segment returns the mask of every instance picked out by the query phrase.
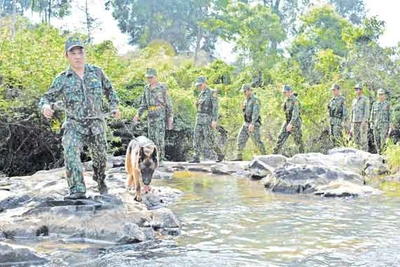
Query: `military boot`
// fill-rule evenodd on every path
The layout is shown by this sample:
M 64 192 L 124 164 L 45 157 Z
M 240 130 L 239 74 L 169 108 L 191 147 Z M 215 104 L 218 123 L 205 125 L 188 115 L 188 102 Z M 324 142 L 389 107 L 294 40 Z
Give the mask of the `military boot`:
M 108 188 L 104 181 L 105 180 L 102 180 L 98 181 L 98 188 L 99 192 L 101 195 L 106 194 L 108 194 Z
M 216 162 L 222 162 L 224 160 L 225 156 L 226 155 L 220 154 L 217 156 L 217 158 Z
M 87 198 L 85 192 L 77 192 L 75 193 L 70 193 L 68 196 L 64 197 L 64 200 L 70 200 L 85 199 Z
M 241 154 L 237 154 L 237 156 L 231 161 L 243 161 L 243 159 Z
M 194 157 L 193 158 L 190 162 L 189 160 L 189 163 L 200 163 L 200 158 L 196 156 Z

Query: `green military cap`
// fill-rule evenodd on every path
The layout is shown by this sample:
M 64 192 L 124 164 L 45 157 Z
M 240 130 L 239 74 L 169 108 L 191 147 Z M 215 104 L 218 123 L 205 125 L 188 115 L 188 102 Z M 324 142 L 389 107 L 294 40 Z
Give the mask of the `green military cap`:
M 377 91 L 378 95 L 384 95 L 385 94 L 385 90 L 384 89 L 380 89 Z
M 282 91 L 283 92 L 288 91 L 292 91 L 292 90 L 291 86 L 287 85 L 284 85 Z
M 85 47 L 84 44 L 80 38 L 75 36 L 76 37 L 69 37 L 65 43 L 65 52 L 67 52 L 71 50 L 71 49 L 75 47 L 79 47 L 83 48 Z
M 354 89 L 358 89 L 362 90 L 362 86 L 360 84 L 356 84 L 354 87 Z
M 243 84 L 240 90 L 241 91 L 243 92 L 247 90 L 251 90 L 251 88 L 249 84 Z
M 334 83 L 331 88 L 331 90 L 335 89 L 336 90 L 340 90 L 340 86 L 338 84 Z
M 146 78 L 150 78 L 156 76 L 157 76 L 157 72 L 156 69 L 152 68 L 148 68 L 147 67 L 145 76 Z
M 195 86 L 198 86 L 206 82 L 206 78 L 202 76 L 203 77 L 198 77 L 195 82 Z

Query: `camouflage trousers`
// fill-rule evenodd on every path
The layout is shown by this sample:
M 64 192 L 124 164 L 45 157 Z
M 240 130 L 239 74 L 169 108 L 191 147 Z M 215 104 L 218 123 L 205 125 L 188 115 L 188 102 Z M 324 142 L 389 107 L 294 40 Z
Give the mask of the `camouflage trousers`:
M 342 125 L 335 125 L 331 124 L 330 127 L 330 134 L 331 140 L 335 147 L 341 146 L 343 143 L 343 136 L 342 132 L 343 128 Z
M 366 123 L 363 127 L 361 122 L 353 122 L 352 125 L 352 135 L 355 145 L 356 143 L 357 148 L 366 151 L 368 151 L 368 128 Z
M 196 158 L 200 158 L 201 154 L 203 154 L 208 148 L 208 150 L 212 150 L 218 155 L 222 155 L 223 153 L 221 148 L 217 142 L 216 143 L 215 130 L 208 124 L 200 124 L 196 123 L 194 131 L 194 136 L 193 145 L 195 153 L 194 157 Z
M 273 150 L 273 154 L 278 154 L 281 150 L 289 135 L 292 135 L 295 143 L 298 147 L 299 151 L 299 153 L 304 153 L 304 144 L 302 138 L 302 133 L 301 124 L 295 125 L 297 124 L 294 124 L 290 133 L 286 129 L 288 123 L 284 123 L 281 128 L 281 130 L 275 147 Z
M 165 160 L 165 138 L 166 126 L 166 122 L 165 113 L 163 117 L 162 113 L 159 118 L 148 118 L 148 138 L 154 142 L 158 149 L 159 155 L 159 159 L 161 160 Z
M 389 125 L 381 125 L 383 126 L 373 128 L 374 142 L 376 148 L 378 153 L 381 154 L 385 148 L 386 141 L 389 130 Z
M 246 123 L 241 127 L 241 129 L 237 138 L 237 156 L 241 156 L 242 152 L 249 137 L 249 135 L 256 146 L 257 146 L 263 156 L 267 153 L 266 152 L 264 144 L 261 140 L 261 135 L 260 126 L 258 125 L 257 124 L 254 128 L 254 132 L 250 133 L 248 128 L 250 124 Z
M 62 143 L 66 170 L 66 176 L 69 188 L 71 193 L 82 193 L 86 192 L 86 188 L 83 175 L 83 169 L 80 157 L 84 144 L 88 147 L 93 163 L 93 173 L 94 171 L 93 179 L 98 182 L 105 180 L 105 173 L 107 157 L 107 143 L 105 133 L 94 135 L 85 135 L 78 132 L 74 129 L 65 129 L 62 139 Z

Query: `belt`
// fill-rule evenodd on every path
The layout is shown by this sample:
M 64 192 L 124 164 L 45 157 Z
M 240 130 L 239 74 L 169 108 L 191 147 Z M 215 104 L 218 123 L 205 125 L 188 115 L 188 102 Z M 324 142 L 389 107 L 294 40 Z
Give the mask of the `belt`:
M 163 107 L 159 105 L 157 106 L 150 106 L 149 105 L 148 110 L 153 111 L 157 110 Z

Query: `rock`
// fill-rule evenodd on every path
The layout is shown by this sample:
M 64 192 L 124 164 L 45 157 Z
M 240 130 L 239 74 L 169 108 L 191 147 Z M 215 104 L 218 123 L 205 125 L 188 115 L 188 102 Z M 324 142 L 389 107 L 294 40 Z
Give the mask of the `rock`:
M 0 243 L 0 266 L 37 266 L 45 264 L 49 261 L 48 260 L 38 255 L 29 249 L 25 248 L 15 247 L 2 243 Z
M 318 186 L 317 190 L 313 194 L 318 195 L 325 197 L 350 197 L 367 196 L 372 195 L 381 194 L 382 192 L 369 186 L 360 185 L 353 183 L 345 181 L 333 181 L 326 185 Z
M 247 164 L 247 162 L 222 162 L 211 166 L 211 171 L 213 174 L 224 175 L 233 175 L 231 174 L 238 175 L 243 175 Z
M 249 170 L 250 174 L 251 177 L 257 179 L 265 177 L 269 174 L 271 174 L 274 170 L 280 166 L 282 166 L 287 160 L 287 158 L 281 155 L 263 155 L 257 157 L 251 161 L 248 165 Z
M 178 219 L 169 209 L 162 208 L 154 211 L 152 220 L 151 225 L 155 230 L 157 230 L 161 228 L 180 228 L 180 223 Z
M 168 180 L 172 179 L 173 175 L 173 173 L 171 172 L 167 172 L 159 170 L 156 170 L 153 175 L 153 179 Z
M 112 157 L 108 158 L 108 161 L 111 166 L 112 166 L 112 168 L 120 167 L 124 167 L 125 165 L 125 155 L 121 156 Z
M 303 165 L 297 164 L 295 165 L 287 163 L 274 171 L 272 175 L 267 176 L 264 180 L 264 185 L 273 192 L 292 193 L 312 193 L 317 190 L 319 186 L 326 185 L 335 180 L 346 180 L 361 185 L 363 184 L 363 179 L 359 174 L 332 169 L 326 167 L 311 165 Z

